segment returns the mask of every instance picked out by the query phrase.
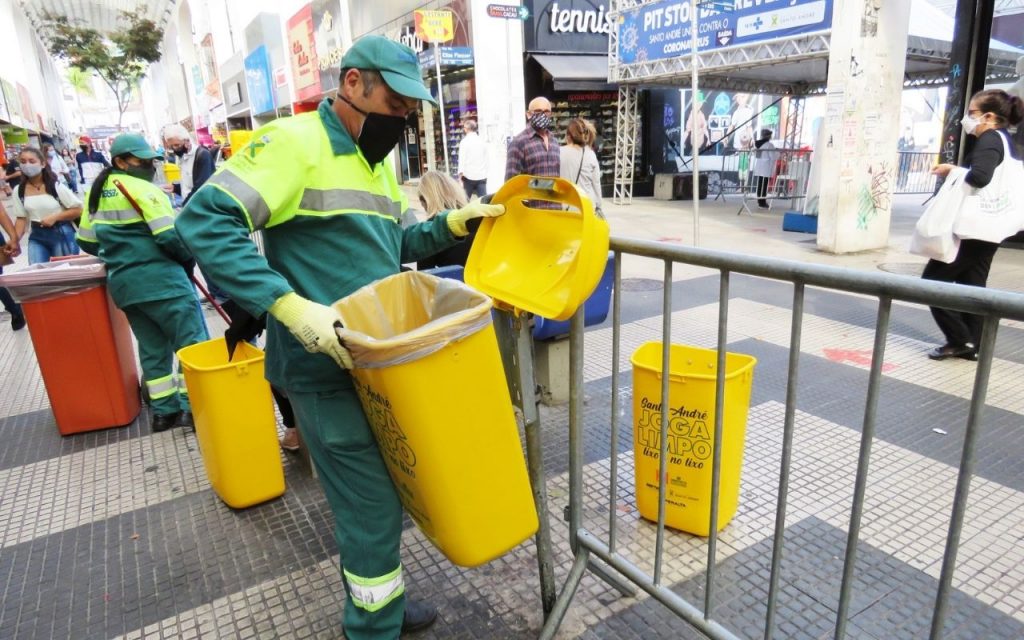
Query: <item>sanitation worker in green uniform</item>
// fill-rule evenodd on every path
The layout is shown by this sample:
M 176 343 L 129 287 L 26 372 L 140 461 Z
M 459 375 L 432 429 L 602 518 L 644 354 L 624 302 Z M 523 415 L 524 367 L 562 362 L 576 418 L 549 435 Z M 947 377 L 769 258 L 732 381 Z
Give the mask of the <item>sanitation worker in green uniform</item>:
M 274 121 L 261 129 L 195 194 L 179 216 L 175 226 L 205 272 L 239 304 L 256 317 L 268 311 L 267 379 L 287 392 L 335 518 L 346 596 L 343 630 L 350 640 L 397 638 L 401 632 L 424 628 L 434 621 L 437 611 L 425 603 L 407 601 L 399 550 L 402 525 L 402 508 L 356 394 L 348 371 L 353 362 L 334 331 L 341 318 L 328 305 L 367 284 L 399 272 L 401 263 L 418 260 L 451 246 L 467 234 L 467 220 L 504 214 L 504 206 L 473 203 L 403 229 L 400 220 L 409 207 L 386 156 L 397 145 L 420 101 L 434 102 L 422 81 L 415 53 L 410 48 L 378 36 L 365 36 L 344 54 L 337 97 L 322 101 L 317 111 Z M 248 234 L 262 228 L 266 258 L 258 253 Z
M 174 355 L 180 348 L 209 339 L 193 286 L 185 269 L 192 269 L 191 255 L 174 228 L 174 213 L 167 195 L 151 182 L 155 172 L 153 161 L 158 155 L 139 134 L 123 134 L 116 138 L 110 148 L 113 164 L 100 173 L 90 187 L 76 237 L 82 250 L 100 258 L 106 266 L 109 293 L 115 304 L 124 311 L 138 342 L 140 362 L 153 413 L 151 428 L 158 433 L 176 425 L 193 426 L 184 377 L 173 369 Z M 132 196 L 139 212 L 117 187 L 118 182 Z

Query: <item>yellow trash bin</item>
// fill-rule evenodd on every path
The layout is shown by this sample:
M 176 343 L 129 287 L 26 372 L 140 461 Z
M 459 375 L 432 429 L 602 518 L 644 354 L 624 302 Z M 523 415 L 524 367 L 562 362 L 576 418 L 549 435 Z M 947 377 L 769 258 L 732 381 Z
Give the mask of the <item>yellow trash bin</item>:
M 491 299 L 458 281 L 416 272 L 404 272 L 372 283 L 335 303 L 345 327 L 339 331 L 356 364 L 352 372 L 359 397 L 404 507 L 426 536 L 454 563 L 471 568 L 494 559 L 530 537 L 539 526 L 512 404 L 490 315 Z
M 673 344 L 670 348 L 669 413 L 666 474 L 666 526 L 702 536 L 709 535 L 714 435 L 717 351 L 690 346 Z M 661 428 L 662 342 L 647 342 L 632 355 L 635 477 L 637 506 L 642 517 L 656 522 L 658 517 L 659 467 Z M 735 515 L 738 503 L 746 423 L 756 359 L 748 355 L 727 352 L 724 390 L 719 511 L 717 529 L 721 530 Z
M 238 509 L 255 505 L 283 495 L 285 489 L 283 468 L 277 439 L 275 415 L 269 383 L 264 379 L 264 352 L 245 342 L 237 344 L 233 359 L 229 363 L 224 337 L 184 347 L 178 352 L 188 391 L 201 453 L 208 478 L 213 489 L 228 506 Z

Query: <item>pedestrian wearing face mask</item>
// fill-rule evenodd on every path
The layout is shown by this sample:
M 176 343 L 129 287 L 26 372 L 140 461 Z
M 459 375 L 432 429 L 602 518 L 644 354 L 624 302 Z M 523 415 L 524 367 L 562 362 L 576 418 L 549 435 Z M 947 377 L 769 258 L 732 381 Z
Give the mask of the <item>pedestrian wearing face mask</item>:
M 316 111 L 278 119 L 255 132 L 249 145 L 238 150 L 190 200 L 175 224 L 200 265 L 240 306 L 256 317 L 268 313 L 266 375 L 272 385 L 285 390 L 292 404 L 299 430 L 308 446 L 334 517 L 346 595 L 343 624 L 348 640 L 397 638 L 400 633 L 428 627 L 437 615 L 433 607 L 407 599 L 399 551 L 402 527 L 402 507 L 347 372 L 353 361 L 334 330 L 341 319 L 329 304 L 376 280 L 398 273 L 401 265 L 438 253 L 468 235 L 467 221 L 504 214 L 504 206 L 472 203 L 405 227 L 400 223 L 409 206 L 387 157 L 403 135 L 421 100 L 436 104 L 422 81 L 417 56 L 411 48 L 380 36 L 364 36 L 343 55 L 337 97 L 323 100 Z M 266 258 L 257 251 L 248 234 L 263 228 Z
M 72 221 L 77 220 L 82 210 L 82 201 L 66 186 L 58 181 L 41 151 L 33 147 L 25 147 L 18 156 L 23 178 L 11 200 L 12 212 L 16 218 L 16 229 L 19 237 L 24 237 L 26 228 L 30 227 L 28 253 L 30 264 L 49 262 L 51 258 L 79 254 L 79 248 L 75 240 L 75 231 Z
M 507 151 L 505 179 L 524 174 L 525 175 L 559 177 L 561 165 L 560 147 L 552 132 L 552 105 L 545 97 L 537 97 L 529 102 L 527 114 L 528 126 L 510 141 Z M 541 208 L 560 208 L 559 204 L 551 203 L 535 202 L 530 205 Z
M 139 358 L 152 409 L 151 427 L 154 432 L 165 431 L 175 426 L 192 426 L 192 419 L 184 377 L 173 369 L 174 354 L 181 348 L 208 339 L 208 333 L 199 311 L 195 291 L 182 264 L 191 267 L 191 256 L 174 227 L 174 212 L 164 192 L 152 183 L 155 172 L 153 161 L 158 155 L 140 135 L 122 133 L 110 146 L 114 164 L 100 173 L 86 196 L 87 209 L 80 221 L 78 237 L 83 250 L 99 257 L 106 265 L 108 290 L 115 304 L 125 312 L 139 345 Z M 137 211 L 119 185 L 129 194 L 141 211 Z
M 163 134 L 166 147 L 173 155 L 176 163 L 179 167 L 181 172 L 181 196 L 186 204 L 189 199 L 213 174 L 215 169 L 214 160 L 210 151 L 204 147 L 195 143 L 191 138 L 188 131 L 181 124 L 171 124 L 164 128 Z
M 976 189 L 985 188 L 993 178 L 995 170 L 1004 162 L 1020 162 L 1009 136 L 1008 127 L 1021 124 L 1024 119 L 1024 100 L 997 88 L 976 93 L 970 101 L 966 115 L 961 121 L 964 132 L 978 138 L 964 163 L 969 169 L 964 178 L 965 183 Z M 947 263 L 932 259 L 926 266 L 921 278 L 981 287 L 985 287 L 993 258 L 1003 238 L 973 238 L 960 235 L 960 243 L 957 255 L 953 262 Z M 982 317 L 973 314 L 932 307 L 932 314 L 947 343 L 928 352 L 928 357 L 935 360 L 954 358 L 976 360 L 982 329 Z M 950 164 L 939 164 L 931 172 L 944 178 L 957 166 Z M 1020 184 L 1012 188 L 1022 188 Z

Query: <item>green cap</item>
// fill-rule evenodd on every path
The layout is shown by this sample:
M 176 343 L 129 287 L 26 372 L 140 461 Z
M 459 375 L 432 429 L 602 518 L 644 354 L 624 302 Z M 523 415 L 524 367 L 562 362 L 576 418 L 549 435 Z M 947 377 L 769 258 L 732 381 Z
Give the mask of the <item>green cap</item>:
M 140 134 L 121 134 L 115 139 L 111 145 L 110 150 L 111 157 L 115 157 L 126 154 L 130 154 L 140 159 L 153 159 L 160 156 L 146 141 Z
M 400 95 L 437 104 L 424 84 L 421 77 L 418 57 L 410 47 L 378 35 L 367 35 L 356 41 L 343 57 L 341 63 L 341 69 L 351 68 L 377 70 L 390 88 Z

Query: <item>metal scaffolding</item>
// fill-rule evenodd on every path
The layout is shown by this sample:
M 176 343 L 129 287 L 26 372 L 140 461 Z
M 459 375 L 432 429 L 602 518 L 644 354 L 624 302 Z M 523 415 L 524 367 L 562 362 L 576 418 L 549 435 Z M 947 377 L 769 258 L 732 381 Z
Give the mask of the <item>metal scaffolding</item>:
M 613 203 L 618 204 L 632 204 L 632 198 L 636 143 L 638 135 L 638 92 L 635 86 L 624 84 L 619 86 L 618 95 L 615 158 L 613 190 Z

